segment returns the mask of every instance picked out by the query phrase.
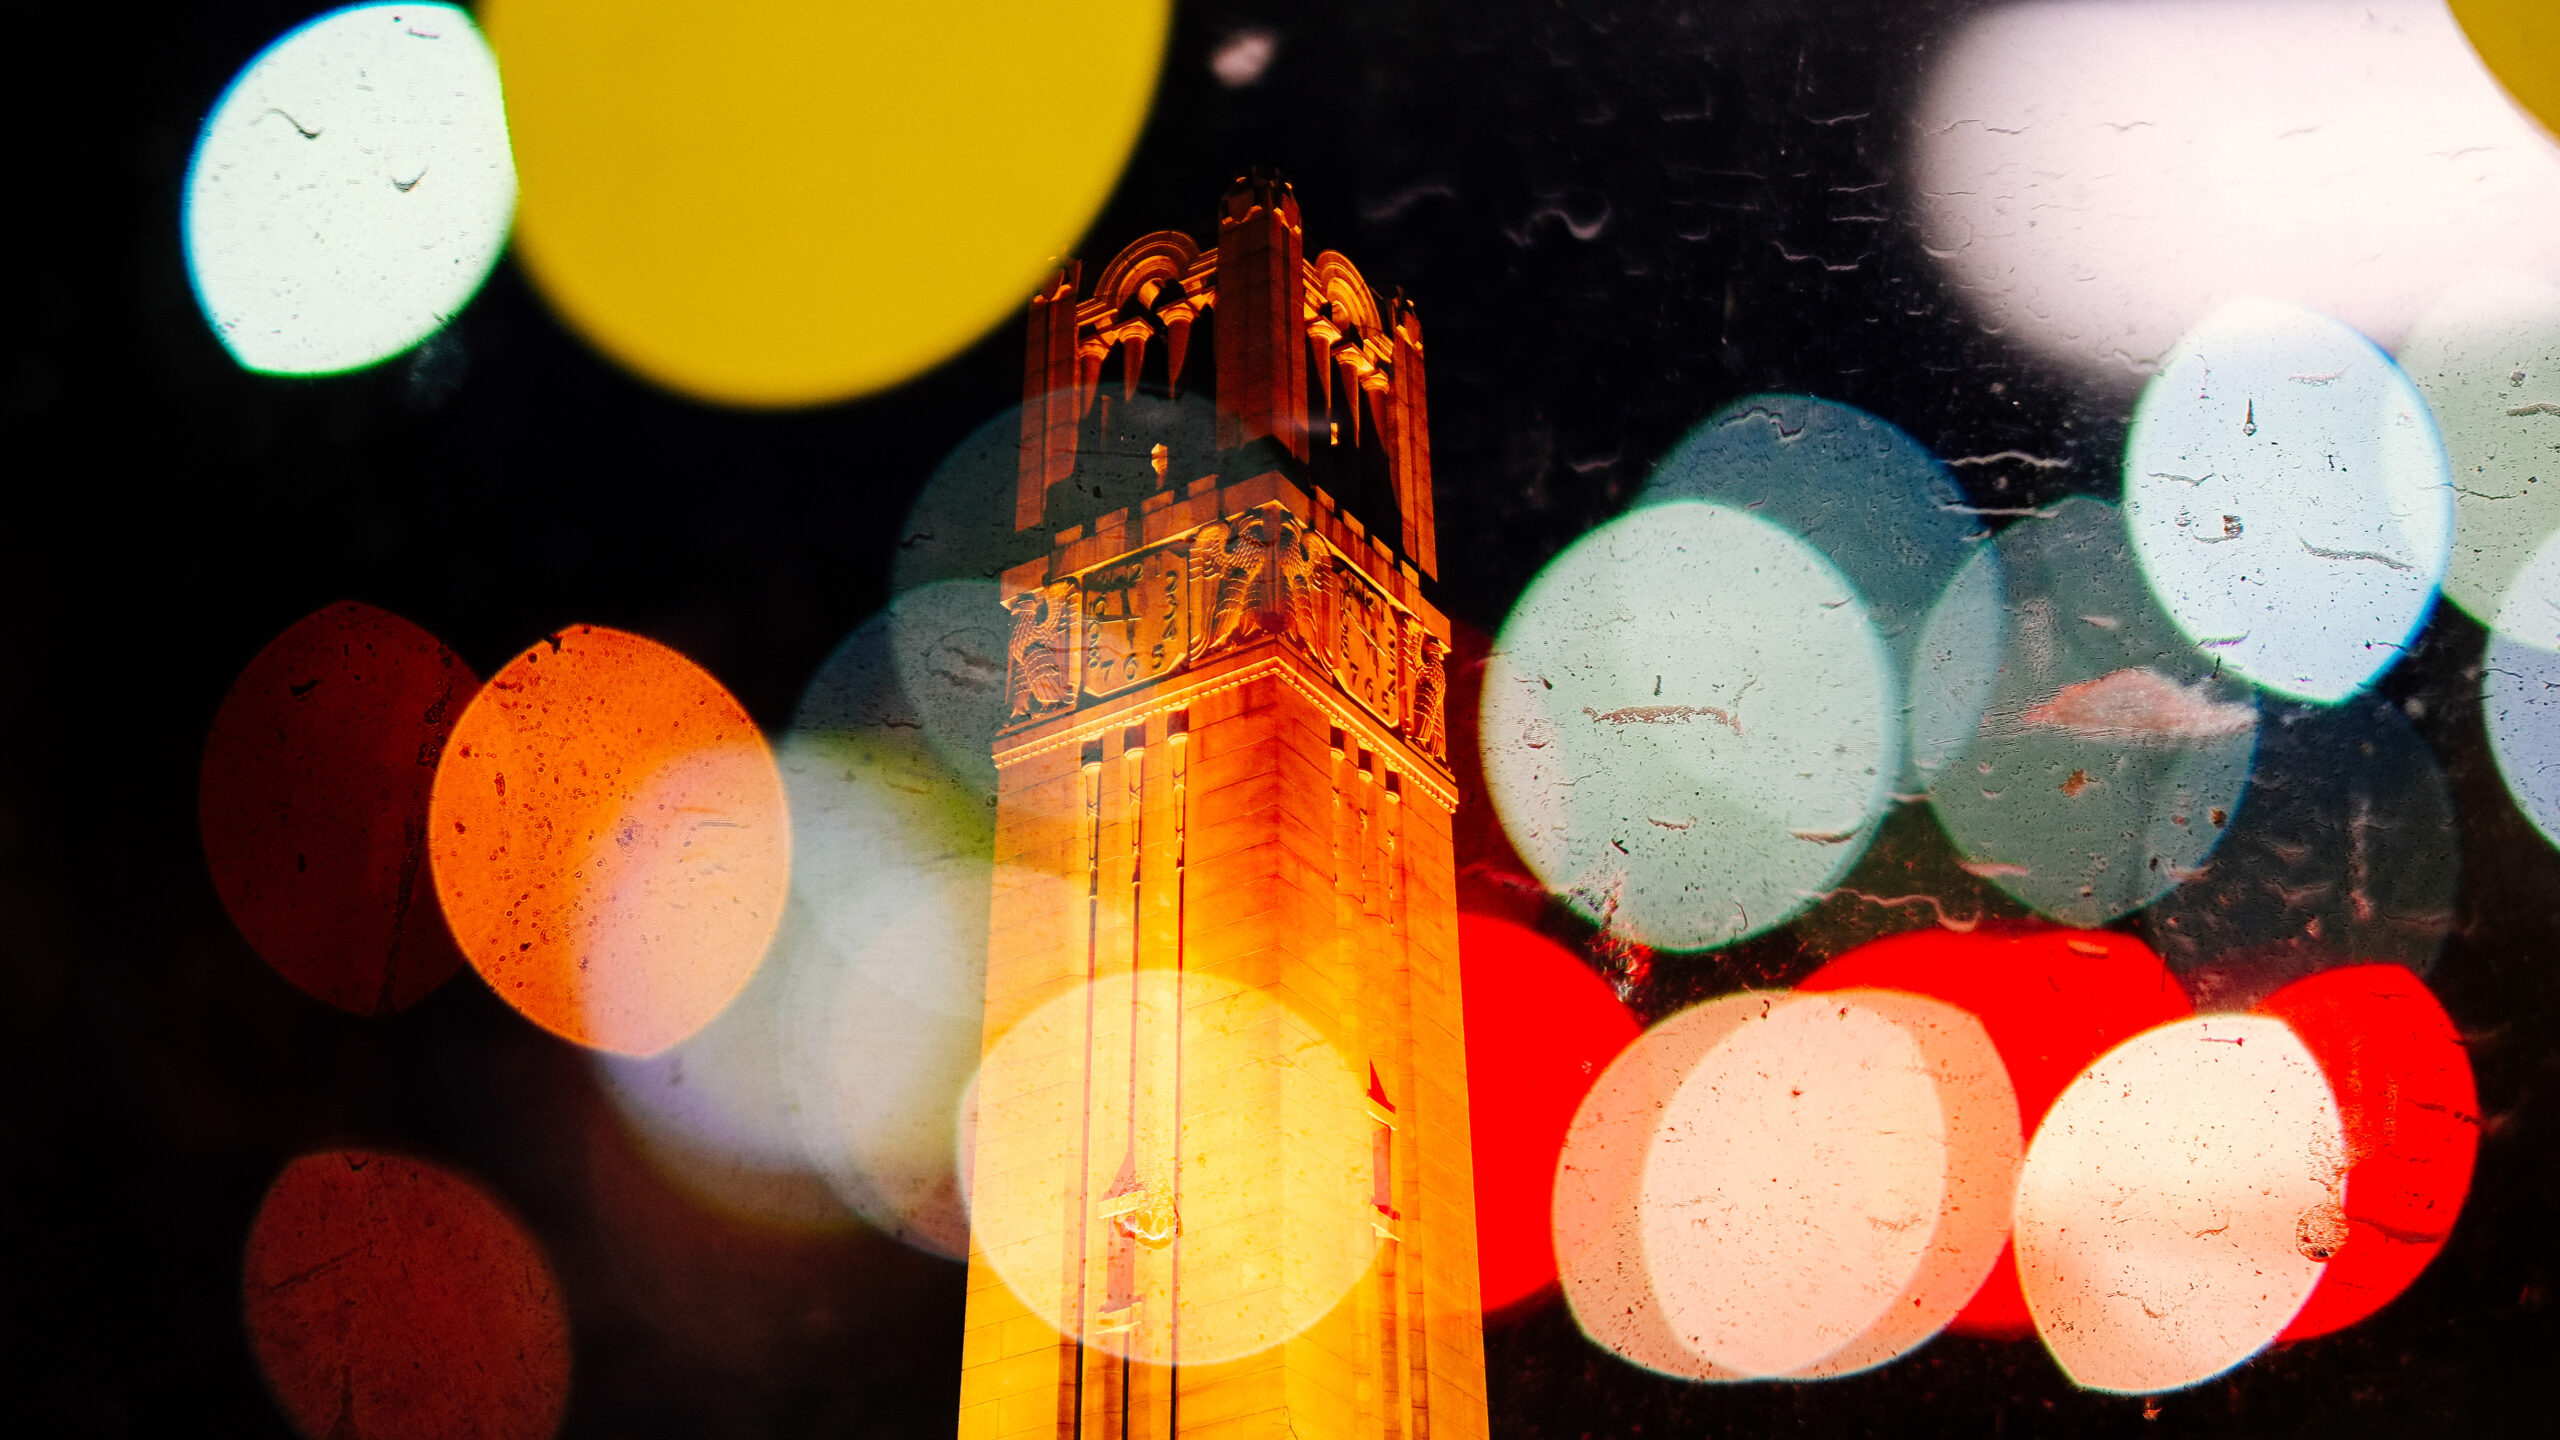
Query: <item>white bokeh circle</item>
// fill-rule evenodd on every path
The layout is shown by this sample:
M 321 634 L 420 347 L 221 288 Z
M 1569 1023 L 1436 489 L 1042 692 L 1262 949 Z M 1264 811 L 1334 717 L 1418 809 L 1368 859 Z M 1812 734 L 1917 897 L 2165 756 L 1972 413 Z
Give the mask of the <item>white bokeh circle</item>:
M 288 32 L 245 66 L 212 109 L 199 136 L 185 186 L 183 237 L 197 300 L 222 344 L 248 370 L 281 374 L 327 374 L 359 368 L 399 355 L 437 331 L 475 295 L 506 244 L 516 201 L 516 180 L 496 59 L 466 12 L 444 4 L 373 4 L 333 11 Z
M 2399 657 L 2427 614 L 2449 559 L 2453 527 L 2452 479 L 2432 415 L 2417 389 L 2383 351 L 2342 323 L 2298 306 L 2253 299 L 2225 306 L 2188 333 L 2144 392 L 2133 417 L 2125 463 L 2125 519 L 2144 573 L 2160 603 L 2189 640 L 2242 678 L 2293 698 L 2332 703 L 2365 687 Z

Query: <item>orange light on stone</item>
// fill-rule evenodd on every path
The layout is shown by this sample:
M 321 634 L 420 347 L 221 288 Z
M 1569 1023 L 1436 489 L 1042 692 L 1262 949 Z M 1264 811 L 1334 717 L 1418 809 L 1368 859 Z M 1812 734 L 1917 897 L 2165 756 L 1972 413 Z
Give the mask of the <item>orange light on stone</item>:
M 305 1156 L 286 1167 L 264 1198 L 248 1237 L 242 1280 L 244 1320 L 251 1349 L 280 1407 L 303 1437 L 363 1436 L 368 1440 L 547 1440 L 559 1430 L 570 1374 L 570 1333 L 557 1284 L 535 1241 L 507 1209 L 473 1183 L 432 1164 L 399 1156 L 344 1149 Z
M 470 962 L 501 998 L 535 1023 L 583 1046 L 632 1055 L 654 1055 L 701 1029 L 747 985 L 778 926 L 789 882 L 789 820 L 781 779 L 769 747 L 741 705 L 704 670 L 670 648 L 626 632 L 582 625 L 547 638 L 503 667 L 464 714 L 448 744 L 435 783 L 429 828 L 436 884 L 454 933 Z

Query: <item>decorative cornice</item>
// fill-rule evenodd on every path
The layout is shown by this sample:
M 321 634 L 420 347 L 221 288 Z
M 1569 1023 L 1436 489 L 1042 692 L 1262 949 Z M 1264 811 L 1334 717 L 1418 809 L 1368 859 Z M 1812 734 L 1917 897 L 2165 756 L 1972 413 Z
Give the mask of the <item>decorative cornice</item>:
M 1106 703 L 1057 718 L 1075 722 L 1043 733 L 1039 728 L 1019 733 L 1010 747 L 1000 739 L 992 757 L 999 770 L 1061 749 L 1078 748 L 1111 730 L 1189 706 L 1202 698 L 1241 688 L 1267 676 L 1276 676 L 1310 700 L 1348 735 L 1358 734 L 1373 748 L 1391 757 L 1412 780 L 1412 789 L 1436 802 L 1446 812 L 1454 812 L 1459 799 L 1454 783 L 1440 767 L 1356 707 L 1343 704 L 1339 695 L 1297 672 L 1304 659 L 1277 649 L 1238 667 L 1170 683 L 1114 703 Z

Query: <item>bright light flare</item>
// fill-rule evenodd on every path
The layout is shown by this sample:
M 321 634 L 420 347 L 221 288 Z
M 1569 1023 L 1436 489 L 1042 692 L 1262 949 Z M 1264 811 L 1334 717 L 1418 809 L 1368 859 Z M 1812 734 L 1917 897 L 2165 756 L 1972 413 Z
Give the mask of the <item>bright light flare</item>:
M 2454 482 L 2455 528 L 2443 594 L 2484 626 L 2497 624 L 2499 603 L 2539 546 L 2560 528 L 2560 285 L 2526 275 L 2493 272 L 2460 280 L 2418 320 L 2398 358 L 2425 398 L 2441 432 Z
M 320 16 L 275 41 L 240 72 L 208 115 L 189 168 L 182 225 L 191 278 L 208 321 L 225 347 L 248 370 L 322 375 L 372 365 L 409 349 L 441 328 L 478 290 L 506 243 L 516 198 L 516 178 L 496 61 L 466 11 L 449 4 L 358 5 Z
M 1922 243 L 1982 321 L 2099 386 L 2129 389 L 2154 371 L 2181 333 L 2228 301 L 2258 294 L 2316 308 L 2393 347 L 2448 277 L 2501 267 L 2560 277 L 2560 150 L 2508 101 L 2438 0 L 2055 0 L 1992 9 L 1956 32 L 1929 76 L 1911 128 Z
M 785 0 L 742 6 L 651 0 L 487 0 L 481 9 L 507 74 L 509 114 L 524 185 L 518 241 L 521 262 L 565 320 L 609 356 L 658 384 L 712 403 L 762 407 L 825 404 L 899 383 L 946 359 L 1017 309 L 1058 255 L 1069 252 L 1114 186 L 1151 105 L 1170 22 L 1167 0 L 1128 0 L 1066 9 L 976 2 L 922 7 Z
M 1876 626 L 1898 657 L 1907 660 L 1917 625 L 1968 557 L 1977 523 L 1950 472 L 1931 452 L 1889 422 L 1848 404 L 1801 395 L 1762 394 L 1731 402 L 1699 425 L 1657 465 L 1639 503 L 1684 499 L 1715 500 L 1774 522 L 1813 545 L 1856 585 Z
M 1213 1364 L 1267 1351 L 1321 1321 L 1367 1272 L 1379 1243 L 1366 1082 L 1310 1022 L 1267 993 L 1204 974 L 1147 968 L 1068 987 L 1009 1029 L 988 1050 L 977 1081 L 971 1208 L 975 1244 L 1029 1314 L 1059 1333 L 1148 1364 Z
M 1866 944 L 1827 963 L 1799 985 L 1801 994 L 1901 992 L 1945 1003 L 1978 1022 L 1998 1056 L 2009 1087 L 2018 1133 L 2031 1138 L 2064 1088 L 2093 1060 L 2143 1030 L 2190 1014 L 2189 999 L 2157 955 L 2138 939 L 2118 933 L 2035 926 L 1988 928 L 1959 933 L 1936 928 L 1910 931 Z M 1958 1333 L 2004 1339 L 2024 1338 L 2034 1330 L 2008 1243 L 2010 1193 L 2003 1186 L 1980 1207 L 1999 1227 L 2001 1252 L 1950 1323 Z
M 2188 645 L 2142 583 L 2115 507 L 2074 496 L 2010 525 L 1958 577 L 1933 616 L 1919 658 L 1914 750 L 1934 760 L 1928 799 L 1971 872 L 2056 921 L 2101 925 L 2155 900 L 2206 862 L 2242 797 L 2256 736 L 2251 695 Z M 1988 650 L 2000 660 L 1986 675 L 1978 657 Z
M 1973 1294 L 2002 1251 L 2005 1198 L 2021 1151 L 2016 1103 L 1994 1047 L 1979 1023 L 1954 1007 L 1913 995 L 1858 991 L 1820 996 L 1732 995 L 1708 1002 L 1659 1025 L 1606 1071 L 1576 1117 L 1557 1179 L 1556 1238 L 1568 1298 L 1587 1335 L 1632 1361 L 1668 1374 L 1703 1380 L 1836 1376 L 1886 1363 L 1935 1335 Z
M 2340 1111 L 2318 1059 L 2283 1019 L 2214 1014 L 2162 1025 L 2109 1052 L 2065 1090 L 2036 1132 L 2017 1182 L 2015 1224 L 2017 1268 L 2040 1335 L 2064 1372 L 2085 1388 L 2144 1394 L 2193 1386 L 2241 1364 L 2279 1337 L 2294 1320 L 2348 1229 L 2341 1202 L 2349 1160 Z
M 2502 598 L 2479 677 L 2488 739 L 2502 778 L 2516 805 L 2547 841 L 2560 846 L 2560 533 L 2541 544 Z

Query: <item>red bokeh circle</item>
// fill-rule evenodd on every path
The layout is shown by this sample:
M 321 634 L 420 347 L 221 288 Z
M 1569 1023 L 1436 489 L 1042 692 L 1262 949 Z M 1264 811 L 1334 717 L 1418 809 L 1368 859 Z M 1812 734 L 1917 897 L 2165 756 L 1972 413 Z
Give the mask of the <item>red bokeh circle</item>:
M 1461 914 L 1459 924 L 1479 1261 L 1484 1311 L 1490 1313 L 1539 1293 L 1557 1280 L 1551 1216 L 1558 1160 L 1575 1113 L 1603 1069 L 1638 1036 L 1641 1027 L 1610 986 L 1559 944 L 1521 926 L 1481 915 Z
M 429 867 L 427 823 L 431 790 L 444 740 L 478 688 L 477 678 L 437 638 L 403 618 L 361 603 L 341 602 L 298 621 L 259 652 L 239 676 L 214 718 L 200 772 L 198 820 L 216 893 L 249 944 L 287 981 L 329 1004 L 363 1016 L 392 1013 L 418 1001 L 448 979 L 463 960 L 439 907 Z
M 2344 1125 L 2347 1167 L 2342 1203 L 2347 1223 L 2346 1241 L 2328 1258 L 2325 1275 L 2279 1340 L 2295 1340 L 2335 1332 L 2370 1315 L 2404 1291 L 2442 1249 L 2469 1193 L 2479 1133 L 2477 1096 L 2466 1052 L 2444 1009 L 2414 974 L 2399 965 L 2369 964 L 2331 970 L 2287 985 L 2254 1007 L 2256 1012 L 2282 1019 L 2304 1040 L 2328 1079 Z
M 550 1270 L 534 1240 L 500 1202 L 461 1176 L 424 1161 L 367 1151 L 339 1150 L 305 1156 L 286 1167 L 265 1196 L 249 1234 L 242 1282 L 245 1324 L 259 1368 L 296 1431 L 311 1440 L 354 1435 L 370 1440 L 548 1440 L 559 1429 L 570 1377 L 570 1341 L 565 1309 Z

